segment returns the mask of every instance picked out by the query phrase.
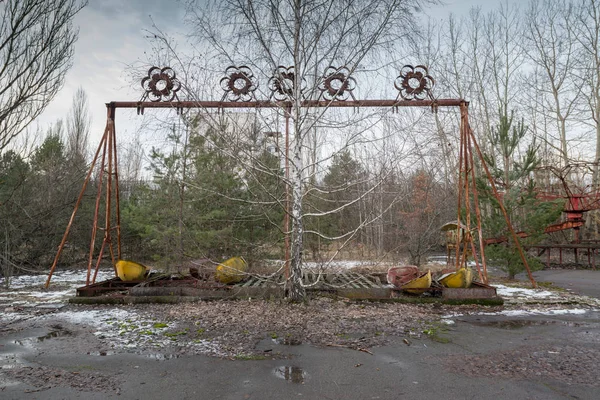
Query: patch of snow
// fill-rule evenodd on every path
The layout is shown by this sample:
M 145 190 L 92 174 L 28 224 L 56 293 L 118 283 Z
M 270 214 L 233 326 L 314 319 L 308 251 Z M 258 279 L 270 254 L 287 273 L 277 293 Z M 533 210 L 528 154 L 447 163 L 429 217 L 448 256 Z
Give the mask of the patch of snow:
M 52 292 L 48 292 L 34 291 L 28 294 L 28 296 L 34 297 L 48 302 L 54 300 L 62 298 L 73 294 L 73 291 L 69 289 L 69 290 L 60 291 Z
M 463 316 L 465 314 L 459 313 L 449 313 L 451 314 L 447 314 L 441 317 L 443 319 L 459 317 Z
M 531 309 L 527 310 L 523 309 L 517 309 L 515 310 L 506 310 L 495 312 L 482 312 L 470 314 L 471 315 L 498 316 L 516 317 L 519 316 L 545 316 L 568 315 L 582 315 L 592 310 L 585 309 Z M 462 316 L 465 314 L 451 313 L 453 314 L 448 314 L 441 317 L 443 323 L 449 323 L 450 319 Z M 450 322 L 454 324 L 454 321 Z
M 357 267 L 365 267 L 374 265 L 374 263 L 369 261 L 347 260 L 332 260 L 334 261 L 321 263 L 322 262 L 304 262 L 302 266 L 306 269 L 318 270 L 319 269 L 343 269 L 345 270 Z
M 11 279 L 9 289 L 2 293 L 4 295 L 0 299 L 0 305 L 34 305 L 41 302 L 46 303 L 55 303 L 64 302 L 67 298 L 75 295 L 75 289 L 85 285 L 87 274 L 87 269 L 73 271 L 72 270 L 64 271 L 58 271 L 54 273 L 50 283 L 50 288 L 47 290 L 42 288 L 48 278 L 48 274 L 24 275 L 17 276 Z M 96 283 L 114 277 L 114 271 L 110 270 L 98 271 Z M 0 281 L 0 286 L 5 284 L 4 277 Z M 4 320 L 1 316 L 0 320 Z
M 562 315 L 579 315 L 584 314 L 590 310 L 583 309 L 552 309 L 548 310 L 536 309 L 529 310 L 506 310 L 498 312 L 492 313 L 480 313 L 477 315 L 500 315 L 512 317 L 519 316 L 530 316 L 541 315 L 545 316 Z
M 511 287 L 506 287 L 508 286 L 497 284 L 499 285 L 494 285 L 497 290 L 497 294 L 502 297 L 525 298 L 536 299 L 553 298 L 557 298 L 560 296 L 556 293 L 551 291 L 539 289 L 534 289 Z
M 81 286 L 85 284 L 87 273 L 87 269 L 80 270 L 57 271 L 53 274 L 50 285 L 74 285 Z M 49 274 L 45 273 L 44 274 L 28 275 L 21 275 L 11 278 L 10 283 L 10 289 L 18 289 L 38 286 L 40 287 L 44 285 Z M 114 277 L 114 270 L 103 270 L 98 272 L 96 282 L 102 281 Z M 5 285 L 5 278 L 0 278 L 0 286 Z
M 371 261 L 357 260 L 334 260 L 327 262 L 328 261 L 321 262 L 307 261 L 303 261 L 303 269 L 314 270 L 318 271 L 321 270 L 346 270 L 358 267 L 371 267 L 376 266 L 387 265 L 390 263 L 384 262 Z M 269 263 L 273 265 L 282 267 L 284 264 L 284 260 L 270 260 Z
M 130 311 L 114 308 L 108 308 L 101 310 L 92 310 L 72 311 L 55 313 L 44 318 L 60 318 L 75 324 L 85 324 L 93 326 L 106 326 L 109 321 L 120 320 L 124 321 L 132 318 L 135 315 Z
M 63 319 L 75 324 L 80 324 L 90 326 L 94 329 L 94 335 L 102 342 L 114 349 L 120 349 L 129 351 L 144 347 L 149 348 L 184 347 L 193 348 L 196 352 L 221 356 L 225 355 L 218 342 L 204 339 L 191 340 L 186 338 L 188 331 L 177 332 L 178 325 L 175 321 L 168 322 L 167 326 L 157 325 L 155 320 L 149 315 L 145 315 L 134 311 L 118 308 L 105 308 L 101 310 L 64 311 L 41 317 L 54 320 Z M 179 341 L 178 335 L 182 335 Z
M 36 307 L 42 305 L 47 305 L 65 303 L 69 297 L 74 296 L 76 288 L 84 286 L 87 274 L 87 269 L 78 270 L 58 271 L 53 275 L 50 286 L 48 290 L 42 288 L 47 279 L 47 274 L 25 275 L 15 276 L 10 282 L 10 287 L 2 292 L 0 299 L 0 310 L 5 311 L 0 313 L 0 325 L 10 323 L 21 320 L 32 318 L 31 314 L 27 309 L 30 307 Z M 109 279 L 114 276 L 114 271 L 99 271 L 97 281 Z M 0 287 L 5 284 L 4 277 L 0 281 Z
M 24 318 L 24 315 L 20 313 L 16 312 L 8 312 L 6 309 L 2 312 L 0 312 L 0 325 L 6 325 L 13 322 Z
M 446 255 L 439 255 L 435 256 L 431 256 L 427 257 L 427 262 L 436 263 L 441 263 L 446 264 L 448 260 L 448 259 Z

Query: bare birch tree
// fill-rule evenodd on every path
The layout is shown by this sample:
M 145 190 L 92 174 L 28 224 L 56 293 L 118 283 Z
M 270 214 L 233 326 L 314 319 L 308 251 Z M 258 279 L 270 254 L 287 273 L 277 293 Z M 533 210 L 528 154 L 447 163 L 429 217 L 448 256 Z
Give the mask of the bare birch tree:
M 524 59 L 524 50 L 520 37 L 522 36 L 523 22 L 520 18 L 521 14 L 518 6 L 511 6 L 506 3 L 501 3 L 499 9 L 488 14 L 484 24 L 485 40 L 490 58 L 490 76 L 492 84 L 491 91 L 494 96 L 496 109 L 500 110 L 500 114 L 505 115 L 509 113 L 510 105 L 519 100 L 521 83 L 522 67 Z
M 74 45 L 78 37 L 78 31 L 73 25 L 73 18 L 87 3 L 79 0 L 4 0 L 0 4 L 0 149 L 4 149 L 10 141 L 26 129 L 29 124 L 42 112 L 62 87 L 66 73 L 72 64 Z
M 227 0 L 218 2 L 210 1 L 207 5 L 195 0 L 189 3 L 190 21 L 200 42 L 209 44 L 221 60 L 226 60 L 236 65 L 248 65 L 257 69 L 268 79 L 274 70 L 274 77 L 281 100 L 285 100 L 290 107 L 280 111 L 289 117 L 291 122 L 290 171 L 289 185 L 291 189 L 291 265 L 288 297 L 298 302 L 306 295 L 302 284 L 303 239 L 305 232 L 305 217 L 324 215 L 320 212 L 306 213 L 303 204 L 307 192 L 308 172 L 315 169 L 306 165 L 306 148 L 308 137 L 315 126 L 331 126 L 335 118 L 338 126 L 349 127 L 348 116 L 341 112 L 329 120 L 325 116 L 325 110 L 309 111 L 301 106 L 303 99 L 315 99 L 320 97 L 319 85 L 324 79 L 314 71 L 324 71 L 330 66 L 347 68 L 352 75 L 380 51 L 385 49 L 389 54 L 396 51 L 403 38 L 415 27 L 413 18 L 414 13 L 423 2 L 410 2 L 403 0 L 370 0 L 366 1 L 348 0 L 333 1 L 325 0 L 291 0 L 286 1 L 264 0 L 255 1 Z M 355 131 L 354 142 L 365 139 Z M 340 207 L 344 208 L 359 201 L 355 199 Z M 287 70 L 277 69 L 280 65 L 291 66 Z M 341 147 L 346 148 L 351 144 L 347 142 Z
M 527 58 L 535 67 L 533 74 L 541 73 L 541 80 L 531 78 L 527 81 L 536 85 L 535 87 L 529 85 L 531 93 L 542 101 L 540 110 L 555 121 L 558 134 L 558 144 L 557 149 L 565 166 L 569 161 L 569 156 L 567 136 L 568 122 L 576 108 L 576 102 L 580 92 L 580 85 L 576 81 L 574 71 L 577 63 L 575 34 L 570 26 L 574 17 L 573 4 L 558 0 L 531 1 L 527 10 L 525 20 L 525 35 L 528 49 Z
M 579 3 L 575 13 L 575 23 L 570 25 L 574 31 L 575 37 L 579 44 L 578 49 L 578 66 L 579 74 L 582 80 L 581 96 L 583 101 L 581 121 L 594 132 L 595 140 L 595 146 L 594 163 L 600 163 L 600 0 L 586 0 Z M 596 165 L 593 180 L 597 186 L 600 182 L 600 173 Z
M 86 162 L 89 141 L 89 137 L 91 122 L 91 117 L 89 111 L 87 95 L 80 86 L 74 95 L 71 110 L 67 117 L 66 140 L 67 152 L 73 161 L 75 161 L 80 166 Z

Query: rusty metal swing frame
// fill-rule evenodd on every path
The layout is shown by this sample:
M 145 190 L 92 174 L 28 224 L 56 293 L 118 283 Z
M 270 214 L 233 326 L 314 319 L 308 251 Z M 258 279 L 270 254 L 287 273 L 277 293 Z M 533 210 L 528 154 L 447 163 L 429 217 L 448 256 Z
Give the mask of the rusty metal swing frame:
M 104 253 L 107 248 L 116 274 L 115 260 L 121 259 L 121 229 L 115 119 L 117 108 L 136 109 L 139 115 L 149 108 L 165 108 L 176 109 L 178 113 L 184 109 L 218 109 L 261 108 L 282 109 L 285 114 L 285 170 L 286 182 L 289 177 L 289 120 L 293 104 L 290 99 L 295 85 L 302 83 L 291 67 L 278 66 L 268 84 L 271 94 L 268 100 L 258 100 L 255 94 L 258 84 L 251 70 L 245 66 L 230 66 L 219 83 L 225 93 L 220 101 L 179 101 L 177 94 L 181 85 L 172 69 L 152 67 L 140 83 L 145 91 L 140 101 L 114 101 L 106 104 L 107 112 L 107 121 L 103 136 L 96 151 L 45 283 L 47 289 L 67 240 L 73 222 L 89 182 L 99 159 L 98 187 L 96 198 L 86 280 L 86 286 L 95 282 Z M 397 109 L 401 107 L 430 107 L 435 113 L 438 107 L 458 107 L 460 111 L 460 135 L 457 222 L 461 222 L 461 209 L 464 202 L 466 231 L 462 251 L 458 234 L 455 261 L 457 270 L 466 263 L 468 245 L 471 249 L 480 278 L 484 283 L 488 282 L 478 195 L 475 185 L 474 149 L 483 168 L 504 216 L 513 241 L 519 252 L 533 287 L 537 287 L 519 241 L 468 121 L 468 102 L 463 99 L 434 99 L 431 90 L 435 82 L 423 65 L 414 66 L 405 65 L 393 84 L 399 93 L 395 100 L 357 100 L 352 93 L 355 87 L 355 81 L 347 67 L 329 67 L 324 74 L 318 88 L 321 93 L 317 100 L 301 100 L 300 107 L 372 107 Z M 290 201 L 289 184 L 286 184 L 286 208 L 284 224 L 285 240 L 285 278 L 289 278 L 289 205 Z M 481 258 L 481 268 L 471 233 L 471 193 L 473 197 Z M 104 227 L 99 226 L 100 204 L 103 193 L 105 197 Z M 104 232 L 98 255 L 94 258 L 98 230 Z M 116 256 L 113 240 L 113 230 L 116 231 Z M 113 213 L 113 196 L 115 225 L 112 227 Z

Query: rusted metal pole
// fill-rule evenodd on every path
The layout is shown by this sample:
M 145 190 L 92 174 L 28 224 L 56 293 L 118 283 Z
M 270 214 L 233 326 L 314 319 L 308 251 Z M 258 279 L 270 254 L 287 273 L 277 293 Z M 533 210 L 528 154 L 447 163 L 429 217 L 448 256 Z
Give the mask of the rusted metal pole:
M 471 239 L 470 244 L 471 249 L 478 273 L 479 279 L 485 283 L 482 273 L 481 268 L 477 255 L 475 246 L 472 240 Z
M 472 248 L 471 221 L 470 188 L 471 187 L 470 178 L 470 171 L 472 168 L 468 154 L 468 137 L 467 139 L 466 129 L 464 135 L 463 151 L 464 163 L 463 161 L 464 171 L 464 190 L 465 212 L 466 236 L 466 241 Z M 467 248 L 467 243 L 465 243 L 464 258 L 465 268 L 467 264 L 467 257 L 468 253 Z M 465 130 L 467 125 L 466 117 L 467 116 L 461 115 L 461 117 L 464 121 L 463 126 Z M 473 253 L 474 257 L 476 257 L 475 251 Z
M 559 265 L 562 265 L 562 248 L 559 248 Z
M 45 284 L 44 287 L 48 288 L 54 271 L 56 267 L 61 254 L 67 239 L 79 206 L 84 195 L 92 173 L 94 169 L 96 162 L 103 144 L 101 142 L 98 147 L 94 156 L 80 193 L 78 197 L 73 211 L 66 229 L 54 259 Z
M 475 183 L 474 166 L 470 151 L 470 142 L 467 134 L 465 137 L 465 164 L 468 166 L 465 171 L 465 176 L 466 182 L 465 189 L 466 207 L 467 211 L 466 224 L 468 228 L 468 240 L 479 277 L 479 279 L 484 281 L 479 261 L 473 240 L 473 237 L 471 233 L 471 204 L 470 202 L 471 190 L 475 191 Z
M 463 193 L 462 180 L 463 176 L 462 172 L 464 159 L 463 160 L 464 126 L 464 121 L 461 117 L 461 122 L 459 130 L 460 134 L 459 147 L 459 173 L 457 191 L 457 221 L 456 238 L 455 261 L 455 269 L 457 272 L 460 267 L 462 257 L 460 251 L 460 247 L 463 240 L 461 233 L 462 226 L 461 221 L 462 191 Z
M 97 190 L 94 214 L 91 238 L 88 262 L 86 281 L 86 285 L 90 284 L 91 271 L 92 265 L 98 226 L 98 218 L 103 185 L 104 174 L 106 159 L 106 149 L 109 131 L 109 121 L 107 117 L 107 125 L 105 129 L 105 134 L 102 139 L 103 145 L 102 161 L 100 165 L 100 171 L 98 175 L 98 186 Z
M 214 108 L 218 109 L 233 108 L 278 108 L 285 109 L 292 106 L 292 102 L 285 101 L 255 100 L 257 101 L 239 102 L 213 101 L 170 101 L 166 102 L 134 101 L 115 101 L 108 104 L 117 108 L 132 108 L 140 110 L 147 108 L 170 108 L 174 109 L 191 108 Z M 332 108 L 333 107 L 349 108 L 368 107 L 430 107 L 434 106 L 451 107 L 458 107 L 466 100 L 460 99 L 439 99 L 435 100 L 351 100 L 341 101 L 305 100 L 300 103 L 300 107 Z
M 118 160 L 116 138 L 115 111 L 114 107 L 110 106 L 110 114 L 112 122 L 113 140 L 114 173 L 115 187 L 115 204 L 116 222 L 117 244 L 117 259 L 121 259 L 121 228 L 120 205 L 119 175 L 118 172 Z
M 108 141 L 108 163 L 107 178 L 106 205 L 105 227 L 104 238 L 104 242 L 107 243 L 111 252 L 111 259 L 115 274 L 115 276 L 118 276 L 112 251 L 111 231 L 112 213 L 112 187 L 113 169 L 112 171 L 113 163 L 113 152 L 114 130 L 113 119 L 110 117 L 109 122 L 110 131 Z
M 467 131 L 470 136 L 486 174 L 488 180 L 492 188 L 493 193 L 499 205 L 505 219 L 507 226 L 519 253 L 521 259 L 524 265 L 533 288 L 537 288 L 537 284 L 532 274 L 525 256 L 524 251 L 513 228 L 502 200 L 498 192 L 495 184 L 484 158 L 471 129 L 467 125 Z
M 481 220 L 482 220 L 475 174 L 475 166 L 470 135 L 467 135 L 467 150 L 469 154 L 469 159 L 471 166 L 472 181 L 473 185 L 472 189 L 473 193 L 477 225 L 480 253 L 483 270 L 483 277 L 480 272 L 480 278 L 482 278 L 483 283 L 487 284 L 488 282 L 487 266 L 483 236 Z M 468 115 L 468 104 L 461 104 L 461 114 L 462 116 L 464 113 L 466 125 L 469 126 Z
M 116 265 L 115 255 L 112 240 L 112 231 L 114 228 L 112 225 L 112 207 L 109 210 L 109 222 L 108 233 L 106 242 L 108 243 L 108 248 L 112 265 L 113 266 L 116 278 L 118 275 Z M 110 176 L 109 174 L 110 181 L 112 181 L 114 175 L 114 171 L 116 160 L 115 156 L 114 151 L 110 151 L 112 158 L 112 166 L 110 170 Z M 114 144 L 116 139 L 114 127 L 114 118 L 111 122 L 112 131 L 112 135 L 113 149 L 115 148 Z M 112 204 L 112 182 L 110 182 L 110 186 L 109 186 L 111 194 L 110 201 Z
M 97 260 L 96 262 L 94 274 L 92 281 L 94 284 L 96 279 L 99 270 L 100 264 L 102 260 L 104 250 L 107 242 L 105 241 L 107 240 L 103 240 L 102 243 Z

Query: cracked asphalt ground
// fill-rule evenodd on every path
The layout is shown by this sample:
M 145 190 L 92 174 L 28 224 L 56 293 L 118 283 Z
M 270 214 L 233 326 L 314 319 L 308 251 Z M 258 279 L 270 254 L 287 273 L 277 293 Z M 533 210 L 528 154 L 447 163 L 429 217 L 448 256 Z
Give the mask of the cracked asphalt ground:
M 319 299 L 306 306 L 274 304 L 270 302 L 220 302 L 165 306 L 125 306 L 114 308 L 87 306 L 31 309 L 28 318 L 16 319 L 0 328 L 0 399 L 69 399 L 73 398 L 182 399 L 400 399 L 404 398 L 595 399 L 600 381 L 600 313 L 595 306 L 576 304 L 528 304 L 527 311 L 514 304 L 503 308 L 388 305 L 374 305 Z

